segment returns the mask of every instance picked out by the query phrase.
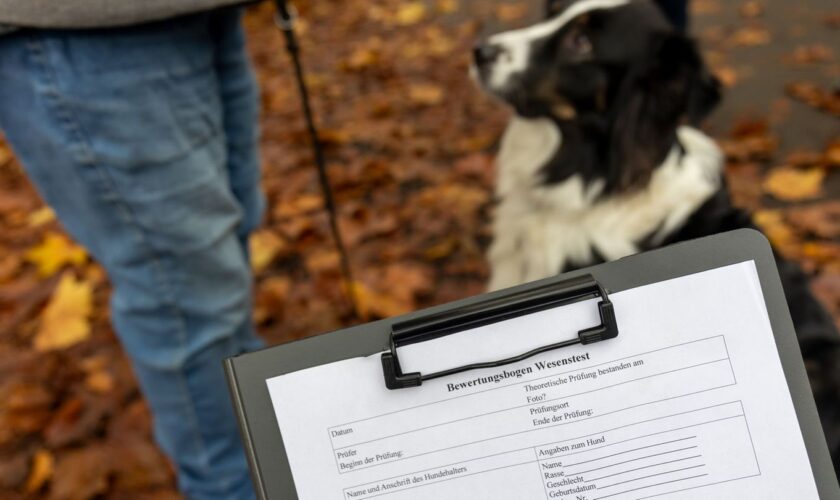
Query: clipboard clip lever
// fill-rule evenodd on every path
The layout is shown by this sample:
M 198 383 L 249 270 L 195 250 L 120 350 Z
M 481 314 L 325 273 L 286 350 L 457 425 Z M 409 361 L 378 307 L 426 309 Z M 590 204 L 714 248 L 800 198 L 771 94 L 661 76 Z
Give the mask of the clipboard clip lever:
M 390 390 L 420 386 L 424 381 L 456 374 L 470 370 L 496 367 L 518 362 L 541 353 L 577 344 L 585 345 L 617 337 L 618 331 L 612 302 L 604 289 L 592 275 L 586 274 L 577 277 L 535 288 L 498 295 L 452 310 L 394 324 L 390 338 L 390 349 L 382 354 L 381 359 L 386 387 Z M 585 300 L 591 298 L 601 298 L 597 305 L 600 318 L 599 325 L 579 331 L 577 337 L 540 347 L 515 356 L 495 361 L 476 363 L 424 375 L 418 372 L 403 373 L 396 349 L 412 344 L 432 340 L 462 331 Z

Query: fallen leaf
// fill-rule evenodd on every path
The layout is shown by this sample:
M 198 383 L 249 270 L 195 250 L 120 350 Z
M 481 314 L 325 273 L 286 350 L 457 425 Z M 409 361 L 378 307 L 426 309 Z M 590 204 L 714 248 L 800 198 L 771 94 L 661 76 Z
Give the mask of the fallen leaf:
M 414 84 L 409 87 L 409 97 L 411 101 L 417 104 L 425 106 L 431 106 L 439 104 L 443 101 L 444 95 L 443 89 L 439 86 L 432 84 L 421 84 Z
M 76 280 L 71 273 L 64 273 L 41 317 L 40 324 L 34 339 L 34 346 L 36 350 L 43 351 L 66 348 L 86 340 L 90 337 L 90 318 L 92 311 L 92 301 L 93 289 L 89 282 Z
M 785 159 L 785 164 L 797 167 L 810 167 L 818 165 L 823 161 L 824 157 L 819 153 L 812 151 L 803 151 L 794 151 L 788 154 Z
M 256 232 L 251 235 L 249 242 L 251 261 L 253 272 L 258 274 L 265 270 L 277 257 L 286 247 L 285 242 L 278 236 L 269 230 L 265 229 Z
M 829 164 L 833 166 L 840 167 L 840 137 L 831 142 L 826 148 L 824 155 L 825 161 Z
M 99 443 L 82 448 L 68 451 L 56 457 L 56 464 L 50 491 L 50 500 L 86 500 L 98 497 L 107 491 L 108 485 L 108 478 L 118 461 Z
M 49 481 L 53 474 L 54 468 L 54 459 L 52 454 L 47 450 L 38 450 L 33 457 L 30 472 L 23 490 L 28 494 L 35 494 Z
M 745 47 L 765 45 L 771 42 L 772 37 L 769 31 L 763 26 L 754 25 L 740 28 L 727 39 L 728 45 L 736 47 Z
M 815 198 L 821 194 L 823 181 L 826 173 L 821 168 L 797 169 L 789 167 L 781 167 L 772 170 L 763 185 L 765 191 L 778 199 L 785 201 L 797 201 Z
M 783 255 L 790 257 L 798 256 L 799 250 L 799 241 L 793 229 L 785 222 L 783 214 L 780 210 L 759 210 L 753 213 L 753 220 L 767 237 L 774 247 L 781 251 Z
M 131 436 L 121 436 L 112 444 L 114 452 L 120 457 L 114 464 L 114 486 L 117 491 L 129 491 L 144 490 L 168 485 L 172 480 L 172 474 L 165 458 L 155 446 L 146 440 Z
M 830 239 L 840 237 L 840 201 L 835 200 L 829 202 L 791 208 L 787 217 L 790 222 L 803 232 L 814 235 L 821 238 Z
M 0 256 L 0 282 L 8 281 L 16 275 L 22 263 L 21 257 L 17 253 L 9 252 L 1 258 Z
M 437 0 L 436 5 L 437 10 L 442 13 L 447 14 L 452 13 L 458 10 L 459 6 L 458 0 Z
M 46 206 L 33 212 L 29 215 L 27 221 L 29 226 L 35 228 L 39 227 L 55 220 L 55 213 L 50 207 Z
M 719 66 L 712 68 L 715 75 L 725 87 L 730 88 L 736 85 L 739 79 L 737 72 L 733 67 L 729 66 Z
M 0 166 L 4 166 L 12 160 L 13 156 L 9 148 L 6 144 L 0 136 Z
M 305 259 L 307 269 L 312 273 L 320 273 L 328 271 L 333 271 L 339 269 L 340 259 L 338 252 L 332 249 L 326 250 L 313 252 L 307 255 Z
M 503 3 L 497 6 L 496 11 L 496 16 L 499 21 L 508 23 L 518 21 L 524 18 L 529 13 L 529 5 L 521 2 L 519 3 Z
M 43 431 L 45 443 L 51 448 L 55 449 L 84 442 L 96 434 L 101 427 L 107 410 L 107 399 L 93 397 L 81 392 L 78 397 L 74 396 L 64 401 L 54 413 L 50 421 Z
M 273 211 L 274 216 L 281 219 L 303 215 L 308 215 L 315 211 L 323 210 L 324 204 L 323 198 L 320 195 L 305 193 L 298 196 L 282 201 Z
M 689 3 L 692 15 L 706 15 L 719 13 L 722 9 L 721 3 L 717 0 L 695 0 Z
M 25 256 L 26 260 L 36 265 L 40 276 L 47 277 L 52 275 L 67 265 L 80 265 L 87 261 L 87 255 L 85 250 L 71 241 L 61 233 L 53 232 L 48 232 L 42 243 L 26 252 Z
M 791 54 L 786 57 L 786 60 L 795 64 L 810 64 L 827 62 L 833 60 L 834 54 L 832 49 L 826 45 L 818 44 L 813 44 L 811 45 L 799 46 Z
M 764 8 L 763 3 L 755 0 L 751 0 L 745 2 L 740 5 L 739 9 L 739 13 L 743 18 L 748 19 L 754 19 L 762 16 L 764 12 Z
M 426 6 L 424 2 L 418 1 L 414 1 L 402 5 L 398 10 L 396 14 L 396 19 L 397 23 L 404 26 L 416 24 L 424 19 L 426 15 Z
M 85 380 L 85 385 L 94 392 L 104 394 L 111 392 L 113 390 L 115 382 L 113 377 L 107 370 L 101 370 L 89 373 Z
M 761 207 L 761 201 L 764 194 L 762 187 L 762 181 L 763 177 L 760 164 L 753 162 L 745 163 L 731 163 L 727 164 L 726 175 L 728 182 L 729 192 L 735 205 L 753 211 Z
M 836 116 L 840 116 L 840 91 L 834 90 L 835 91 L 826 90 L 811 82 L 794 82 L 785 86 L 785 90 L 788 95 L 809 105 L 814 108 L 830 113 Z
M 411 301 L 399 300 L 391 294 L 372 289 L 362 282 L 355 281 L 352 285 L 355 298 L 359 313 L 363 319 L 368 320 L 376 318 L 387 318 L 400 315 L 409 312 L 413 309 L 413 304 Z
M 343 63 L 343 68 L 349 71 L 359 71 L 375 65 L 380 61 L 380 55 L 378 51 L 367 47 L 357 47 Z

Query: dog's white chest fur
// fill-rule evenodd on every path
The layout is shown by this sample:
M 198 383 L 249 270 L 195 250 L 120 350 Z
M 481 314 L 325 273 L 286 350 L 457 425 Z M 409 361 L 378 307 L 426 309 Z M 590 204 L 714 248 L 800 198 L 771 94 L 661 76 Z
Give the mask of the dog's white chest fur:
M 494 222 L 494 239 L 489 255 L 492 271 L 490 289 L 494 290 L 554 275 L 570 264 L 587 265 L 593 260 L 593 250 L 610 261 L 638 252 L 637 243 L 655 232 L 654 242 L 661 241 L 685 222 L 688 217 L 719 189 L 722 155 L 713 141 L 696 129 L 685 127 L 678 128 L 678 137 L 685 150 L 683 155 L 674 147 L 663 164 L 658 167 L 647 186 L 632 193 L 599 197 L 604 184 L 597 182 L 586 185 L 578 174 L 559 184 L 543 185 L 540 171 L 562 145 L 561 132 L 549 119 L 525 119 L 516 117 L 512 120 L 504 135 L 497 161 L 498 176 L 497 195 L 500 201 Z

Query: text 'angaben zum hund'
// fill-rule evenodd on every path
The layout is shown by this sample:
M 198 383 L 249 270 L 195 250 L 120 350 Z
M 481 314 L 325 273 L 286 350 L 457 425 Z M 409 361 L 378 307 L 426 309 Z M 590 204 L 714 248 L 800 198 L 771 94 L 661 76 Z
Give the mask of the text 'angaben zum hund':
M 497 210 L 494 221 L 494 240 L 489 252 L 492 274 L 490 289 L 502 288 L 677 242 L 739 228 L 755 228 L 748 215 L 732 206 L 722 174 L 723 156 L 714 142 L 696 127 L 720 100 L 719 84 L 707 68 L 694 42 L 674 29 L 650 0 L 549 0 L 546 20 L 529 27 L 494 35 L 475 48 L 473 73 L 484 89 L 512 107 L 515 113 L 503 136 L 498 157 Z M 778 264 L 826 434 L 835 463 L 840 465 L 840 352 L 838 335 L 832 319 L 810 293 L 807 278 L 796 264 L 778 258 Z

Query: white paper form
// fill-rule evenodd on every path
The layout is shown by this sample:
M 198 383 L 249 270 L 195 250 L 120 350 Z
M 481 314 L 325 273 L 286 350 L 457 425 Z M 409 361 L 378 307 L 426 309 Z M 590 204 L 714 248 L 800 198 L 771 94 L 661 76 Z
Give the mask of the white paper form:
M 385 389 L 379 355 L 347 360 L 272 378 L 267 383 L 301 500 L 401 499 L 576 500 L 663 498 L 686 499 L 817 499 L 817 490 L 776 347 L 753 262 L 743 263 L 612 294 L 620 334 L 616 339 L 555 350 L 508 366 L 467 372 L 426 382 L 421 387 L 391 391 Z M 403 370 L 430 372 L 471 362 L 502 358 L 569 337 L 599 321 L 593 300 L 541 312 L 399 349 Z

